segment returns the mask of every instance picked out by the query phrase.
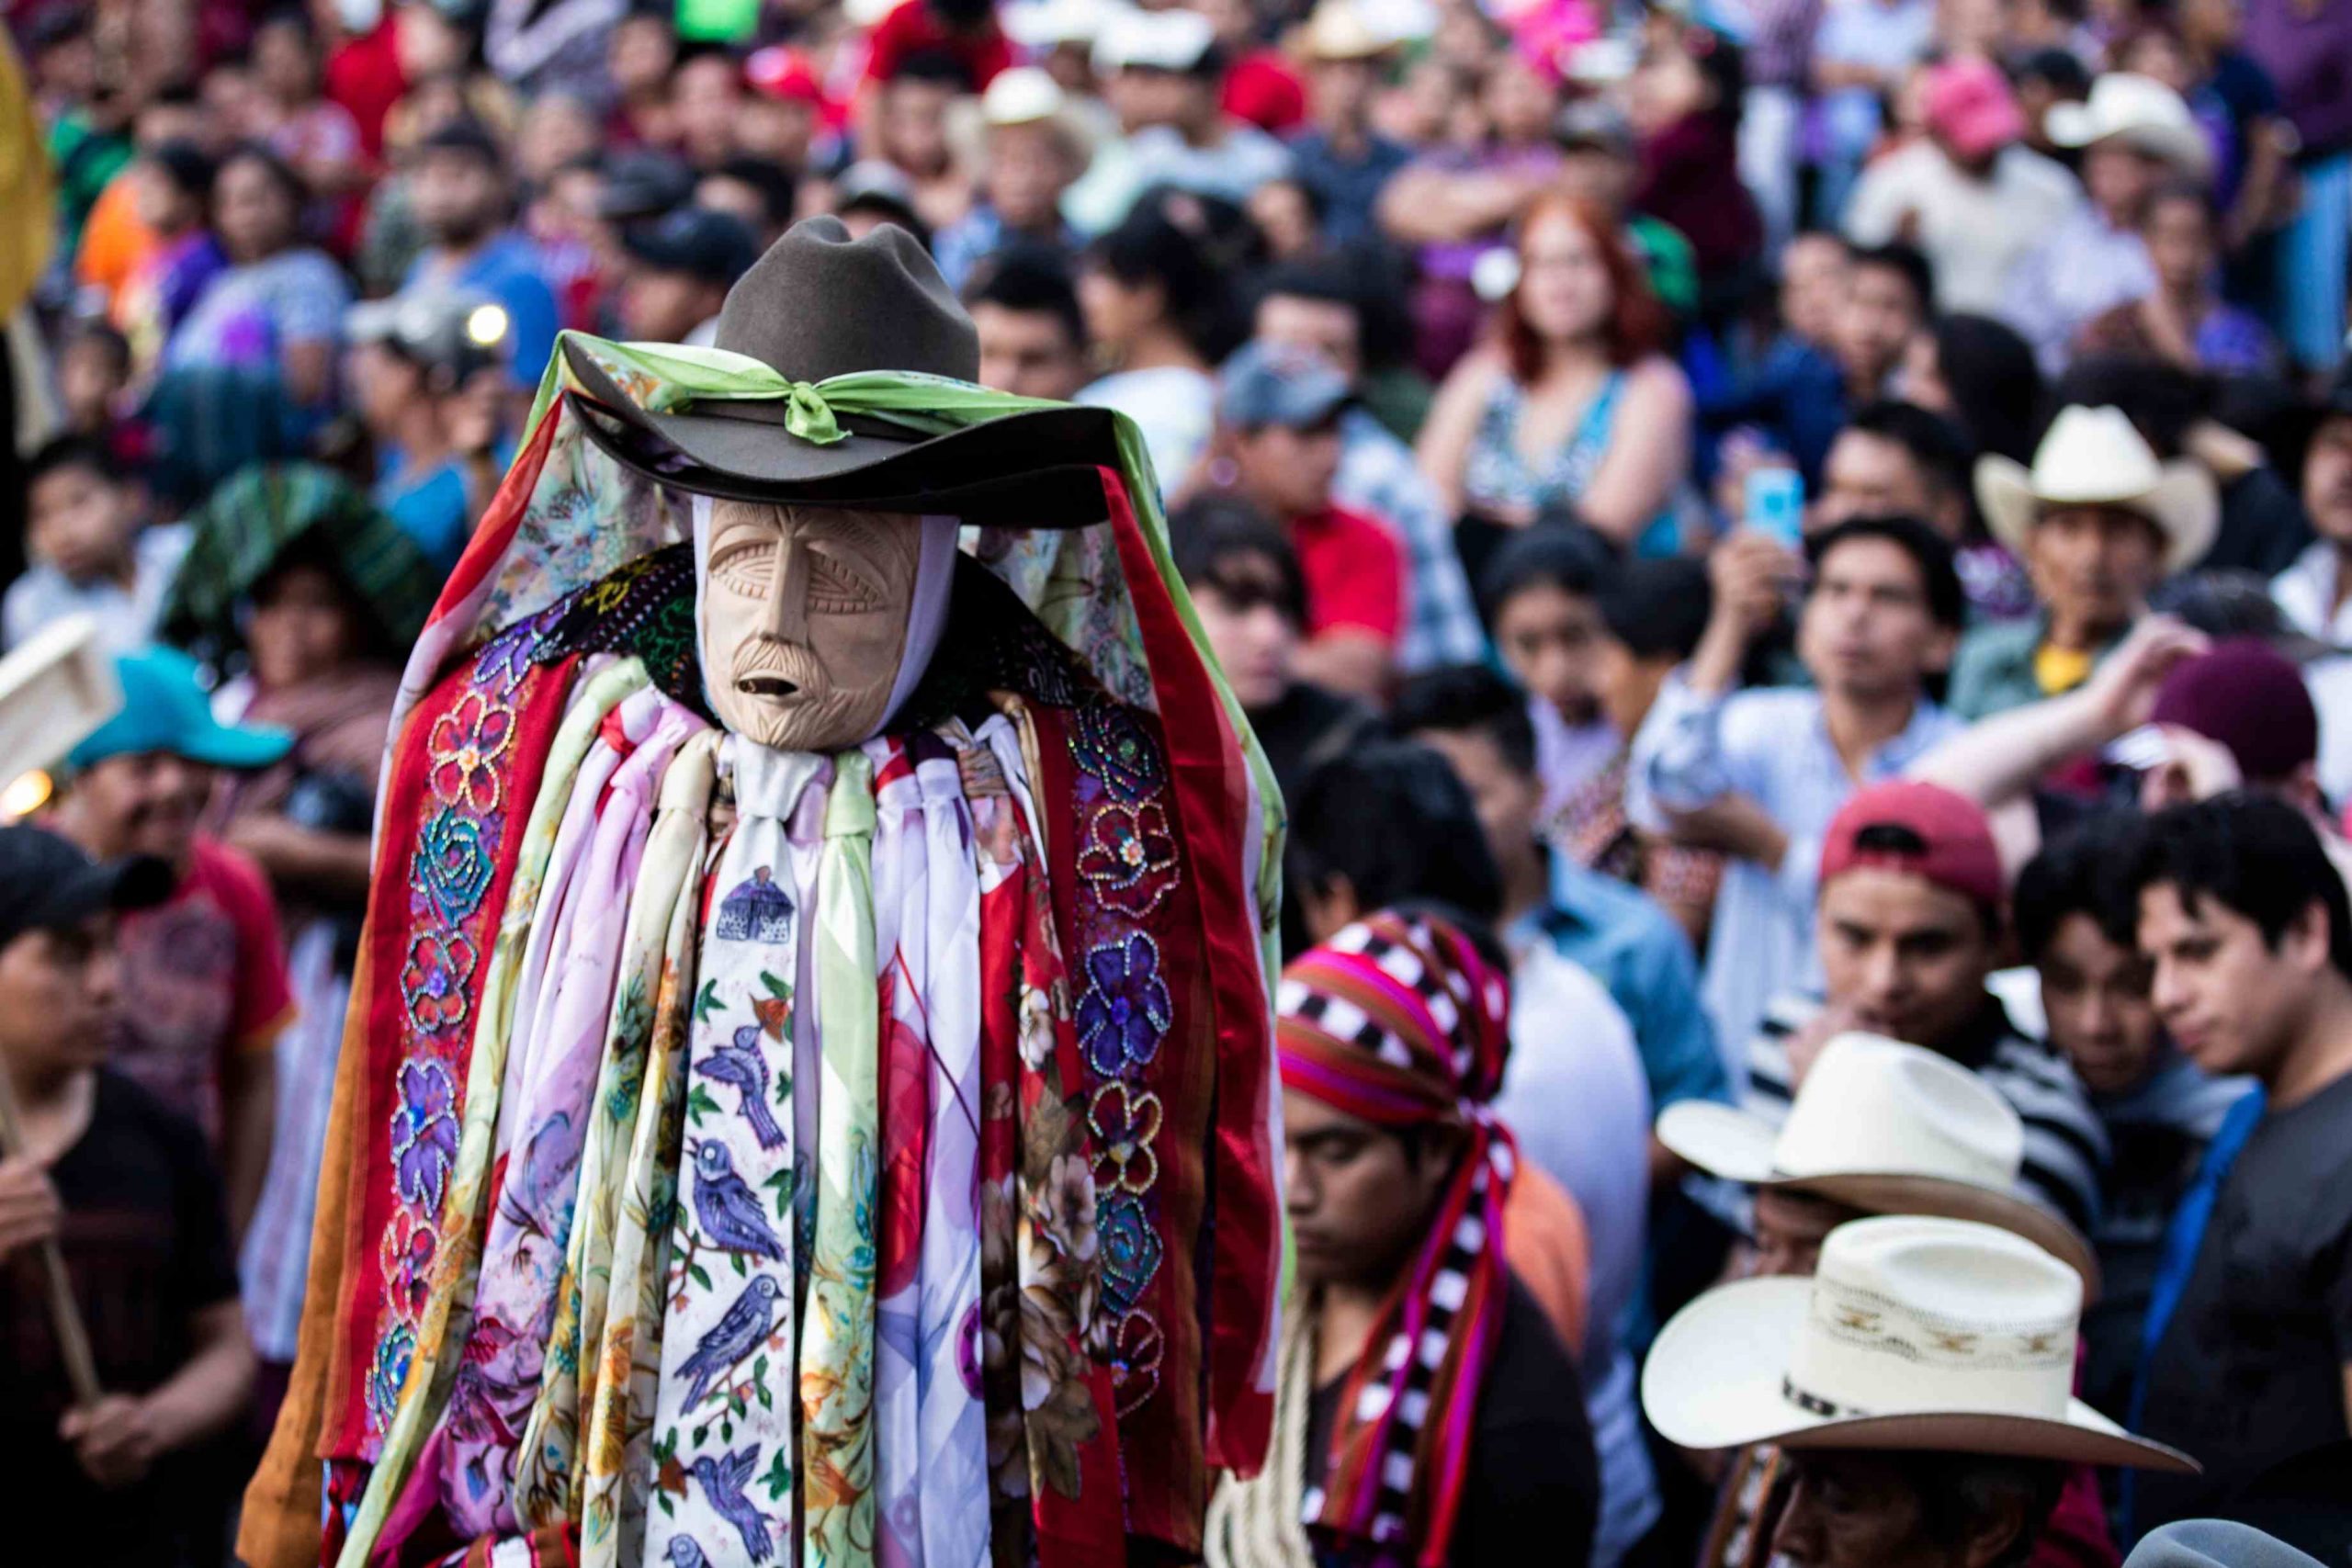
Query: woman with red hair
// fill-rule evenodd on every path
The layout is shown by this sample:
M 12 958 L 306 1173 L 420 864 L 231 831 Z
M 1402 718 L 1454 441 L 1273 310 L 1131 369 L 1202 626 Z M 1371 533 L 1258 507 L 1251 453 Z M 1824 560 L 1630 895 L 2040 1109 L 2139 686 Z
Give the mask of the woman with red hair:
M 1489 341 L 1460 362 L 1439 393 L 1419 444 L 1419 465 L 1458 517 L 1458 540 L 1473 576 L 1505 528 L 1524 526 L 1544 513 L 1565 511 L 1625 548 L 1646 554 L 1672 554 L 1678 544 L 1671 501 L 1689 472 L 1691 395 L 1680 370 L 1662 354 L 1668 320 L 1631 251 L 1594 208 L 1566 196 L 1547 195 L 1532 203 L 1520 218 L 1515 252 L 1520 276 L 1498 310 Z

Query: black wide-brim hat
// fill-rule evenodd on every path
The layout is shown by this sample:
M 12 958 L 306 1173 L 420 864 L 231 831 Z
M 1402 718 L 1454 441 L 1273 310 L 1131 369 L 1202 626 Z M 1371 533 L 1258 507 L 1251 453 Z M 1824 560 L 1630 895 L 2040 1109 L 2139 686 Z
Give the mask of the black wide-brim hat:
M 786 430 L 787 404 L 781 399 L 702 400 L 682 412 L 652 412 L 637 404 L 581 346 L 567 343 L 567 359 L 584 396 L 590 435 L 616 458 L 678 490 L 722 498 L 958 517 L 969 522 L 1025 528 L 1079 528 L 1107 514 L 1099 468 L 1119 466 L 1115 416 L 1106 409 L 1068 405 L 1009 414 L 943 434 L 926 434 L 877 419 L 839 415 L 843 439 L 820 445 Z M 820 216 L 793 226 L 730 290 L 719 314 L 714 345 L 761 360 L 790 380 L 810 384 L 858 371 L 910 371 L 975 382 L 979 358 L 977 330 L 923 248 L 905 231 L 887 224 L 854 241 L 838 219 Z

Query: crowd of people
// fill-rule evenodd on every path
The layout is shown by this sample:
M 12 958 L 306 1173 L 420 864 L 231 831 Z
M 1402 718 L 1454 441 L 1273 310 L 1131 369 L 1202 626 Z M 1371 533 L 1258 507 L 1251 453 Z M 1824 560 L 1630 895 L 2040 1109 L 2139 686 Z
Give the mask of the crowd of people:
M 2228 1517 L 2340 1562 L 2352 1526 L 2352 0 L 40 0 L 12 7 L 0 78 L 5 350 L 0 649 L 86 615 L 128 699 L 58 767 L 7 784 L 0 831 L 0 1056 L 15 1101 L 0 1188 L 0 1443 L 79 1562 L 213 1565 L 295 1359 L 322 1160 L 370 876 L 370 827 L 402 660 L 516 456 L 562 333 L 707 347 L 729 288 L 798 220 L 910 231 L 975 322 L 987 387 L 1118 410 L 1139 430 L 1193 611 L 1287 802 L 1280 1040 L 1291 1270 L 1269 1468 L 1217 1493 L 1204 1550 L 1219 1566 L 1357 1562 L 1333 1542 L 1373 1538 L 1417 1563 L 2052 1565 L 2302 1562 Z M 48 1247 L 63 1256 L 106 1396 L 82 1397 L 48 1311 Z

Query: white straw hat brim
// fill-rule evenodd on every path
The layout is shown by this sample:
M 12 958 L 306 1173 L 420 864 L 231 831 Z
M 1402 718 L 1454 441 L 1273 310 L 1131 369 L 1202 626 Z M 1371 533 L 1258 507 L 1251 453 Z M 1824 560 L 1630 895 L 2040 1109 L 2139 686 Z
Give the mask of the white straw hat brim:
M 1975 495 L 1988 530 L 2011 554 L 2022 558 L 2031 525 L 2044 508 L 2069 505 L 2112 506 L 2149 516 L 2167 541 L 2164 570 L 2168 576 L 2191 567 L 2211 549 L 2219 529 L 2220 499 L 2211 476 L 2192 460 L 2176 459 L 2162 465 L 2157 483 L 2151 491 L 2127 495 L 2058 497 L 2037 493 L 2030 469 L 2011 458 L 1996 454 L 1979 458 L 1973 474 Z
M 1655 1342 L 1642 1377 L 1643 1408 L 1660 1434 L 1683 1449 L 1718 1450 L 1771 1442 L 1791 1450 L 1819 1449 L 1951 1451 L 2196 1473 L 2200 1468 L 2189 1455 L 2132 1435 L 2078 1400 L 2069 1400 L 2064 1419 L 1983 1411 L 1938 1410 L 1843 1416 L 1816 1414 L 1795 1404 L 1782 1391 L 1791 1352 L 1808 1314 L 1813 1286 L 1808 1279 L 1773 1278 L 1740 1281 L 1708 1291 L 1670 1319 Z

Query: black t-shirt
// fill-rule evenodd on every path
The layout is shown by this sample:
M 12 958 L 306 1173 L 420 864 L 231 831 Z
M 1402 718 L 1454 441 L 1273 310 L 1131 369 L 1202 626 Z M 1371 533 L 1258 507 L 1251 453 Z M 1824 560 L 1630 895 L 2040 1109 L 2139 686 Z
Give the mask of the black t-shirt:
M 2346 1436 L 2344 1367 L 2352 1360 L 2352 1075 L 2288 1110 L 2265 1117 L 2255 1129 L 2222 1185 L 2185 1291 L 2152 1366 L 2142 1427 L 2144 1435 L 2188 1451 L 2205 1465 L 2202 1478 L 2142 1476 L 2137 1524 L 2146 1527 L 2200 1513 L 2278 1461 Z
M 130 1080 L 100 1071 L 89 1125 L 50 1172 L 64 1210 L 59 1240 L 106 1392 L 141 1394 L 170 1379 L 192 1353 L 192 1316 L 237 1295 L 238 1283 L 219 1178 L 199 1129 Z M 203 1560 L 200 1548 L 182 1546 L 218 1524 L 220 1490 L 234 1478 L 218 1472 L 218 1455 L 199 1451 L 174 1456 L 136 1487 L 103 1493 L 86 1478 L 55 1431 L 73 1397 L 45 1306 L 45 1280 L 37 1249 L 25 1248 L 0 1267 L 0 1454 L 7 1454 L 0 1496 L 21 1484 L 40 1506 L 7 1510 L 3 1556 L 30 1562 L 161 1565 Z
M 1580 1377 L 1541 1309 L 1514 1274 L 1497 1341 L 1481 1389 L 1464 1491 L 1449 1557 L 1455 1568 L 1485 1568 L 1540 1562 L 1549 1568 L 1586 1568 L 1600 1506 L 1598 1470 Z M 1345 1379 L 1318 1389 L 1311 1401 L 1306 1449 L 1310 1465 L 1327 1465 L 1334 1418 Z M 1332 1568 L 1344 1561 L 1318 1553 L 1318 1561 Z

